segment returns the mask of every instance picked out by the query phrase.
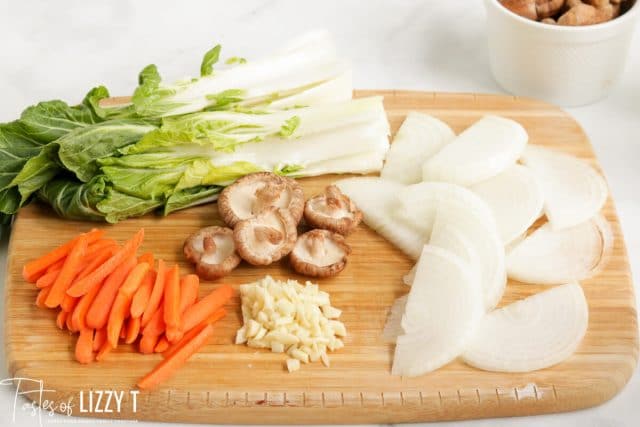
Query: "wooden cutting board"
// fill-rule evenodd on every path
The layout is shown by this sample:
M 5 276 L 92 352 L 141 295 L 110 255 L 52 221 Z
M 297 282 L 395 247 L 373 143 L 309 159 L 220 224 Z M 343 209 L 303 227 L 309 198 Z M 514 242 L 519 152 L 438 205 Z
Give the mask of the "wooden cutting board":
M 55 328 L 55 313 L 35 308 L 35 287 L 21 280 L 21 265 L 93 225 L 86 223 L 59 220 L 49 209 L 35 203 L 20 212 L 13 228 L 9 250 L 5 328 L 6 352 L 10 375 L 44 380 L 45 398 L 58 402 L 72 400 L 73 414 L 146 420 L 213 423 L 392 423 L 525 415 L 566 411 L 597 405 L 609 399 L 621 390 L 637 365 L 638 333 L 632 283 L 625 247 L 612 199 L 608 201 L 604 213 L 614 228 L 615 248 L 606 270 L 583 284 L 590 310 L 589 331 L 574 356 L 552 368 L 524 374 L 486 373 L 456 361 L 432 373 L 414 379 L 390 376 L 393 347 L 383 343 L 380 337 L 390 303 L 408 291 L 400 278 L 413 265 L 410 259 L 363 225 L 347 239 L 354 249 L 346 270 L 336 278 L 318 281 L 331 295 L 333 304 L 344 311 L 342 317 L 349 333 L 344 349 L 331 354 L 331 369 L 315 362 L 290 375 L 284 371 L 283 356 L 232 344 L 235 332 L 240 324 L 239 299 L 234 299 L 228 307 L 230 314 L 217 325 L 217 333 L 210 343 L 159 390 L 138 395 L 134 413 L 132 396 L 126 394 L 120 413 L 79 413 L 79 394 L 84 391 L 85 406 L 89 390 L 131 390 L 136 381 L 162 359 L 158 355 L 142 356 L 124 344 L 104 362 L 83 366 L 72 360 L 75 338 Z M 555 106 L 537 101 L 508 96 L 387 91 L 359 91 L 357 96 L 382 95 L 394 132 L 410 110 L 434 114 L 459 132 L 487 113 L 498 114 L 517 120 L 528 130 L 531 143 L 544 145 L 578 156 L 598 166 L 587 137 L 576 121 Z M 182 274 L 192 271 L 181 255 L 182 241 L 191 233 L 204 226 L 220 223 L 215 203 L 165 217 L 149 216 L 112 225 L 98 224 L 112 237 L 122 242 L 141 226 L 147 229 L 143 248 L 170 262 L 179 262 Z M 284 262 L 264 269 L 244 265 L 223 281 L 236 285 L 249 282 L 268 274 L 278 278 L 296 277 Z M 509 283 L 502 305 L 541 291 L 546 287 Z M 337 178 L 330 176 L 301 180 L 307 195 L 314 194 Z M 201 293 L 210 291 L 216 283 L 203 283 Z

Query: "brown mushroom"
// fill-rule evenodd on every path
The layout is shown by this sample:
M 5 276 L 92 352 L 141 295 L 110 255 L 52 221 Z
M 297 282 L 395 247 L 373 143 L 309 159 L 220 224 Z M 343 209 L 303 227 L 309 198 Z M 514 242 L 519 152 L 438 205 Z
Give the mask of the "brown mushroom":
M 291 214 L 289 210 L 278 208 L 272 206 L 253 217 L 239 221 L 236 225 L 234 231 L 234 240 L 237 252 L 246 261 L 254 265 L 269 265 L 287 255 L 294 247 L 297 237 L 296 221 Z
M 259 214 L 269 207 L 275 207 L 289 210 L 296 224 L 300 221 L 304 207 L 304 195 L 301 186 L 293 179 L 266 172 L 260 172 L 247 175 L 239 179 L 233 184 L 225 188 L 221 193 L 218 199 L 218 207 L 221 217 L 230 227 L 234 227 L 239 221 L 247 219 Z
M 224 276 L 237 267 L 241 260 L 236 252 L 233 236 L 233 230 L 225 227 L 211 226 L 202 229 L 190 236 L 185 242 L 183 248 L 185 257 L 192 263 L 196 265 L 196 271 L 199 276 L 203 278 L 213 280 Z
M 305 221 L 313 227 L 329 230 L 343 235 L 347 235 L 355 229 L 362 220 L 362 213 L 351 200 L 338 189 L 338 187 L 331 185 L 326 188 L 324 194 L 315 196 L 308 200 L 305 205 L 304 213 Z
M 318 277 L 327 277 L 336 275 L 342 271 L 345 267 L 347 262 L 347 256 L 351 253 L 351 248 L 346 242 L 343 235 L 326 230 L 316 229 L 303 234 L 299 237 L 290 256 L 291 265 L 296 272 L 309 276 Z

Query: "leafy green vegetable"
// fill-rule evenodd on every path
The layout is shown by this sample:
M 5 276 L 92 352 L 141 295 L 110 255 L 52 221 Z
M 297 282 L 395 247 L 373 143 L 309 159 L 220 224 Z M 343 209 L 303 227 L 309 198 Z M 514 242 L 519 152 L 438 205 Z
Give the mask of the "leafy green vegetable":
M 58 153 L 59 145 L 54 142 L 43 147 L 38 155 L 29 159 L 12 181 L 12 185 L 16 185 L 21 196 L 21 203 L 24 204 L 32 194 L 36 192 L 44 185 L 55 177 L 63 169 L 58 160 Z
M 105 221 L 112 223 L 116 223 L 123 219 L 143 215 L 152 211 L 163 205 L 163 200 L 146 199 L 140 198 L 123 193 L 113 189 L 109 188 L 106 195 L 97 205 L 101 213 L 105 215 Z
M 97 209 L 97 205 L 105 196 L 106 185 L 103 178 L 98 177 L 87 183 L 80 182 L 73 178 L 65 178 L 67 177 L 53 180 L 44 185 L 38 192 L 39 198 L 49 204 L 59 216 L 67 219 L 100 221 L 104 220 L 104 214 Z
M 200 70 L 201 76 L 210 76 L 213 72 L 213 65 L 218 62 L 221 49 L 221 45 L 216 45 L 210 50 L 206 52 L 204 56 L 202 61 Z
M 225 64 L 229 65 L 238 64 L 243 64 L 247 63 L 247 60 L 245 58 L 239 57 L 234 56 L 229 58 L 225 61 Z
M 164 207 L 164 216 L 179 210 L 215 201 L 223 188 L 218 186 L 198 186 L 174 192 L 167 200 Z

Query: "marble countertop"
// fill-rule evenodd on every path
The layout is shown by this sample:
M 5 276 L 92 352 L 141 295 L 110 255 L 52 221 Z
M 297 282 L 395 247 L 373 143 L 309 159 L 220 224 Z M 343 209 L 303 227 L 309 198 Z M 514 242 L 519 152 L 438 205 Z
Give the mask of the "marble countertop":
M 216 42 L 222 43 L 226 52 L 254 58 L 284 41 L 311 28 L 327 28 L 333 33 L 342 55 L 353 61 L 356 88 L 403 89 L 439 91 L 503 93 L 490 75 L 485 36 L 485 15 L 481 0 L 463 2 L 422 0 L 378 1 L 338 1 L 253 0 L 238 2 L 184 1 L 138 1 L 88 2 L 80 0 L 57 2 L 40 1 L 0 3 L 0 122 L 16 118 L 23 108 L 39 100 L 59 98 L 73 102 L 81 99 L 88 88 L 105 83 L 114 94 L 128 94 L 135 87 L 137 72 L 149 63 L 157 63 L 163 76 L 171 79 L 197 73 L 202 53 Z M 568 110 L 581 124 L 591 139 L 609 182 L 619 213 L 635 277 L 640 277 L 640 200 L 637 187 L 640 182 L 640 78 L 640 30 L 636 30 L 628 65 L 620 82 L 607 99 L 592 105 Z M 640 415 L 640 374 L 636 373 L 624 390 L 610 401 L 598 407 L 564 414 L 455 423 L 466 426 L 636 426 Z M 18 410 L 13 421 L 14 392 L 0 385 L 0 425 L 38 426 L 38 420 Z M 8 232 L 1 230 L 0 261 L 0 284 L 4 277 Z M 67 425 L 71 420 L 56 416 L 42 421 Z M 8 376 L 3 353 L 0 357 L 0 379 Z M 160 424 L 125 422 L 118 425 L 152 426 Z M 87 419 L 73 419 L 74 424 L 93 423 Z

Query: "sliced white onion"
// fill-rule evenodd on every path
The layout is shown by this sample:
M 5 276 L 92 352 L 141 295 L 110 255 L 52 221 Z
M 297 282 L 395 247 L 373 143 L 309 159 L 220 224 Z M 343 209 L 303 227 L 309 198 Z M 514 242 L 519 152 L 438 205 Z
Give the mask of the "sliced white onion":
M 541 185 L 545 199 L 544 208 L 546 216 L 554 229 L 561 229 L 579 224 L 595 216 L 602 208 L 608 196 L 608 191 L 606 183 L 601 175 L 587 163 L 573 156 L 555 152 L 538 146 L 528 146 L 522 156 L 523 163 L 531 169 L 538 179 Z
M 405 295 L 395 300 L 388 314 L 382 336 L 383 341 L 387 343 L 395 343 L 398 337 L 404 333 L 401 323 L 403 314 L 404 314 L 408 295 Z
M 503 244 L 507 245 L 528 229 L 538 217 L 543 207 L 544 199 L 542 189 L 535 176 L 527 167 L 515 164 L 494 177 L 471 186 L 470 189 L 485 201 L 493 213 Z
M 387 155 L 384 167 L 381 172 L 381 177 L 406 184 L 416 183 L 422 181 L 422 166 L 425 161 L 436 153 L 446 144 L 454 139 L 455 135 L 449 126 L 437 118 L 417 112 L 410 112 L 396 134 Z
M 363 213 L 363 219 L 366 224 L 405 253 L 414 259 L 419 257 L 423 247 L 430 235 L 425 232 L 419 232 L 396 217 L 393 213 L 397 206 L 397 196 L 404 185 L 376 177 L 358 177 L 340 180 L 335 183 L 343 193 L 350 197 Z
M 574 353 L 583 338 L 588 326 L 588 306 L 580 285 L 574 283 L 564 285 L 542 292 L 489 313 L 483 318 L 472 339 L 462 355 L 464 361 L 470 365 L 483 370 L 505 372 L 526 372 L 545 368 L 561 362 Z
M 402 279 L 404 284 L 408 286 L 411 286 L 415 278 L 416 268 L 417 270 L 417 264 L 415 264 L 408 273 L 404 275 Z
M 522 153 L 528 141 L 528 135 L 520 124 L 512 120 L 495 116 L 486 116 L 463 132 L 423 164 L 423 181 L 443 181 L 468 186 L 490 178 L 502 172 L 507 168 L 515 163 Z
M 454 254 L 443 249 L 426 245 L 423 250 L 416 272 L 416 277 L 408 297 L 401 324 L 405 334 L 398 337 L 392 370 L 392 375 L 415 376 L 435 370 L 452 360 L 460 354 L 473 334 L 476 326 L 484 312 L 480 286 L 477 278 L 470 274 L 467 264 Z
M 603 217 L 599 216 L 573 227 L 555 230 L 547 222 L 514 247 L 507 255 L 507 271 L 510 278 L 526 283 L 551 285 L 579 281 L 593 276 L 603 267 L 613 244 L 613 234 L 609 224 Z
M 455 184 L 432 182 L 425 182 L 404 187 L 399 193 L 397 215 L 415 227 L 423 233 L 431 233 L 436 216 L 443 225 L 447 225 L 455 229 L 464 236 L 479 258 L 484 294 L 485 307 L 488 310 L 496 306 L 503 294 L 506 283 L 505 259 L 504 246 L 498 233 L 496 224 L 491 211 L 485 202 L 478 196 L 468 189 Z

